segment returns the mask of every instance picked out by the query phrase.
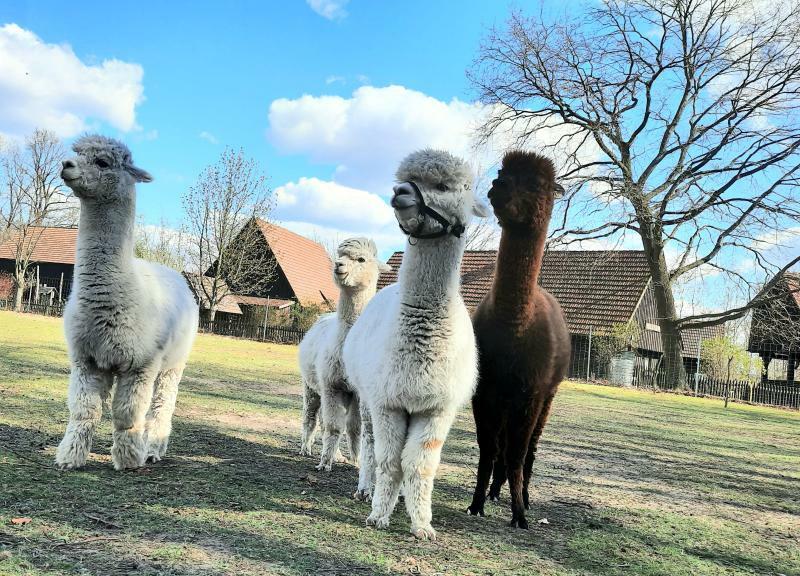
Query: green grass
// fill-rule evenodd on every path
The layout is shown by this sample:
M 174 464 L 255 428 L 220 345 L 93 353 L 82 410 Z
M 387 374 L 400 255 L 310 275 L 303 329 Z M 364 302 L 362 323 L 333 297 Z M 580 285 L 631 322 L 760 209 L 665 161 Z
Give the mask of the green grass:
M 726 411 L 719 401 L 570 383 L 562 385 L 535 464 L 531 531 L 508 529 L 507 491 L 500 506 L 487 503 L 487 518 L 468 517 L 463 511 L 471 499 L 477 455 L 470 412 L 462 412 L 447 442 L 434 493 L 434 524 L 440 535 L 435 543 L 417 542 L 410 536 L 404 508 L 399 505 L 388 532 L 364 527 L 368 504 L 351 501 L 358 471 L 342 464 L 329 475 L 314 471 L 315 459 L 296 456 L 301 401 L 294 348 L 211 336 L 199 336 L 179 397 L 172 444 L 164 462 L 133 472 L 115 473 L 110 464 L 110 421 L 105 415 L 86 469 L 61 473 L 50 464 L 67 419 L 65 402 L 68 368 L 60 320 L 0 312 L 0 574 L 227 574 L 240 575 L 289 574 L 633 574 L 637 575 L 800 574 L 800 414 L 733 403 Z M 14 517 L 31 517 L 29 524 L 12 525 Z

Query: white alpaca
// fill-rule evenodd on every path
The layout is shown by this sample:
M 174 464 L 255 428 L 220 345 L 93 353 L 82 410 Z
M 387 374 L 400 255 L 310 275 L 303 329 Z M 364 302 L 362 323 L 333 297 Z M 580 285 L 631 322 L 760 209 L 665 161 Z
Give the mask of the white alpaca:
M 336 456 L 342 432 L 346 429 L 353 463 L 357 463 L 358 459 L 361 428 L 358 397 L 345 378 L 341 357 L 341 348 L 347 333 L 375 292 L 379 274 L 392 268 L 378 260 L 376 246 L 372 240 L 365 238 L 350 238 L 339 244 L 333 272 L 335 280 L 341 290 L 336 313 L 324 316 L 317 321 L 304 338 L 299 347 L 299 358 L 304 391 L 301 449 L 300 454 L 310 455 L 314 441 L 318 410 L 322 408 L 323 447 L 318 470 L 330 471 Z
M 116 379 L 112 408 L 113 431 L 112 462 L 117 470 L 142 466 L 146 459 L 161 460 L 167 448 L 179 382 L 197 330 L 198 308 L 185 281 L 179 273 L 166 267 L 134 258 L 135 182 L 151 182 L 150 174 L 133 165 L 130 151 L 120 142 L 98 135 L 81 137 L 72 147 L 79 156 L 63 162 L 62 178 L 80 200 L 81 209 L 73 287 L 63 316 L 71 367 L 68 400 L 70 415 L 65 435 L 56 452 L 56 462 L 63 470 L 84 466 L 90 451 L 93 431 L 101 416 L 103 403 Z
M 409 237 L 397 283 L 382 290 L 372 299 L 352 328 L 344 344 L 343 355 L 347 377 L 356 388 L 367 411 L 362 411 L 362 459 L 357 496 L 369 497 L 375 485 L 368 525 L 387 528 L 402 484 L 413 535 L 434 540 L 436 534 L 431 525 L 431 495 L 443 445 L 458 409 L 471 398 L 477 382 L 477 351 L 469 315 L 459 292 L 460 264 L 465 245 L 464 228 L 472 214 L 486 216 L 487 210 L 472 195 L 470 171 L 464 162 L 443 151 L 425 150 L 410 154 L 399 166 L 391 204 L 402 229 Z

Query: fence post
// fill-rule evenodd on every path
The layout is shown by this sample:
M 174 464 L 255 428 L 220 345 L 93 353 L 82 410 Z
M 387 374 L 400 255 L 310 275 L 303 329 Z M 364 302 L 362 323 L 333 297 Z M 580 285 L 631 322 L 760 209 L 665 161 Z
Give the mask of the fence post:
M 700 370 L 701 357 L 702 337 L 699 337 L 698 342 L 697 358 L 697 362 L 695 376 L 695 384 L 694 395 L 697 396 L 698 387 Z
M 591 357 L 592 335 L 592 326 L 589 327 L 588 343 L 587 366 L 586 380 L 589 381 L 590 379 L 590 365 Z

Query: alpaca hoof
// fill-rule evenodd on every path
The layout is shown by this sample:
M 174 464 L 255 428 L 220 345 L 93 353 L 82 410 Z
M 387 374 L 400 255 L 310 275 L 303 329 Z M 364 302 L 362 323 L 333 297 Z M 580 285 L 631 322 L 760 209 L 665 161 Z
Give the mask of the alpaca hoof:
M 389 526 L 389 517 L 387 516 L 378 517 L 370 513 L 366 520 L 366 526 L 373 526 L 377 529 L 387 529 Z
M 416 538 L 424 540 L 436 541 L 436 531 L 429 524 L 424 526 L 411 526 L 411 532 Z
M 88 455 L 87 451 L 76 448 L 70 444 L 65 444 L 63 441 L 58 447 L 56 452 L 55 463 L 58 468 L 63 471 L 77 469 L 85 465 Z
M 326 464 L 320 463 L 314 468 L 318 471 L 322 471 L 329 472 L 333 469 L 331 464 Z
M 358 501 L 364 501 L 366 502 L 371 501 L 372 497 L 371 489 L 358 488 L 353 495 L 353 498 Z
M 167 442 L 162 440 L 157 441 L 153 441 L 148 444 L 147 456 L 146 457 L 146 462 L 157 462 L 161 460 L 164 456 L 166 452 L 167 448 Z
M 298 453 L 299 456 L 313 456 L 311 447 L 306 446 L 302 446 L 304 447 L 301 447 Z
M 134 469 L 142 467 L 145 463 L 146 455 L 144 451 L 140 447 L 133 443 L 117 443 L 112 444 L 111 454 L 113 466 L 117 470 Z
M 468 515 L 484 517 L 485 516 L 484 507 L 480 505 L 473 504 L 468 507 L 466 511 Z
M 528 522 L 526 518 L 523 516 L 518 518 L 512 518 L 511 522 L 509 523 L 509 527 L 527 529 L 529 528 Z

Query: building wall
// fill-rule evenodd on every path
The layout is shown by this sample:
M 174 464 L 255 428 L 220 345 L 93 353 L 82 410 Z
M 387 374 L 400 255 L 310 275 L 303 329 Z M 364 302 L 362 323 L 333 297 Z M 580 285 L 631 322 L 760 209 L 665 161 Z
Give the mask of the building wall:
M 70 264 L 46 263 L 39 263 L 39 273 L 40 283 L 58 289 L 63 273 L 63 292 L 62 299 L 67 299 L 71 289 L 74 269 L 74 265 Z M 15 264 L 14 260 L 0 259 L 0 272 L 6 272 L 13 275 Z M 29 266 L 29 274 L 35 274 L 37 265 L 38 264 L 34 263 Z

